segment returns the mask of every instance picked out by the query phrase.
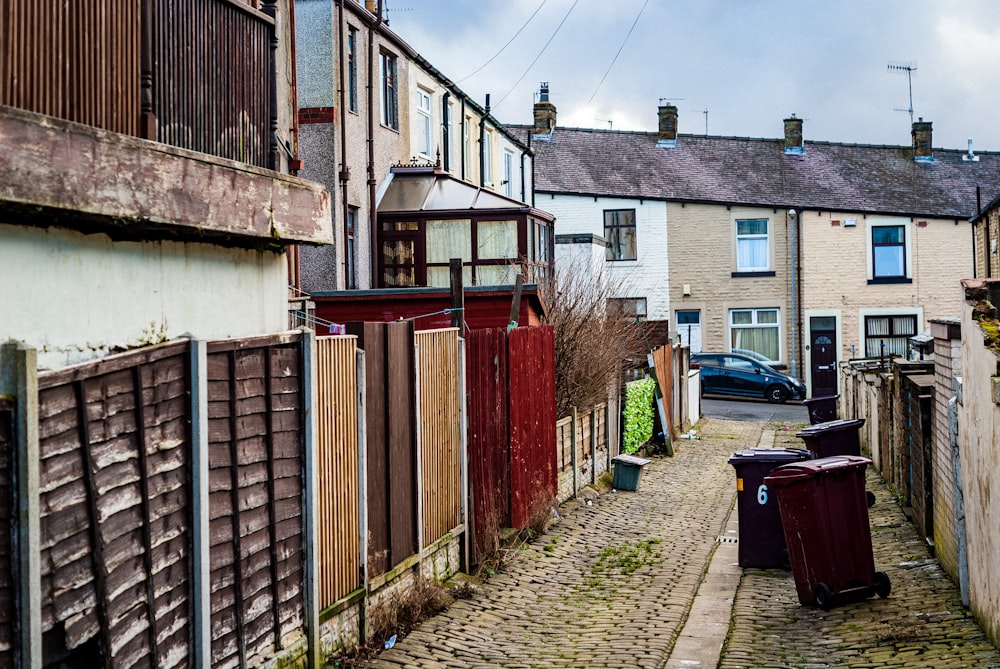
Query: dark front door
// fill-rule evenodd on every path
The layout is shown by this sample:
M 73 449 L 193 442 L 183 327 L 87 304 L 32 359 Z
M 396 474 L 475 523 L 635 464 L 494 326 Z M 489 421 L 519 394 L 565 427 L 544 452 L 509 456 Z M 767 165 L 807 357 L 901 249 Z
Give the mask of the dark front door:
M 837 336 L 835 326 L 835 317 L 812 317 L 810 328 L 811 343 L 810 348 L 810 358 L 812 389 L 812 397 L 828 396 L 837 394 Z

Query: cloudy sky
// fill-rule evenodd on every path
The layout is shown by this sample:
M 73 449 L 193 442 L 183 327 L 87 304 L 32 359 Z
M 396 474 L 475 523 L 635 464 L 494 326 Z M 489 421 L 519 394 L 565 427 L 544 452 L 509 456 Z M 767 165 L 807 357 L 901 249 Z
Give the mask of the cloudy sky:
M 906 73 L 888 70 L 889 64 L 912 66 L 913 115 L 933 122 L 935 147 L 964 149 L 970 136 L 977 150 L 1000 150 L 1000 1 L 991 0 L 384 0 L 391 28 L 481 104 L 489 92 L 495 116 L 505 123 L 529 123 L 539 82 L 548 80 L 561 126 L 655 131 L 659 99 L 672 98 L 679 111 L 679 132 L 704 134 L 707 120 L 709 134 L 748 137 L 781 137 L 782 119 L 793 113 L 804 119 L 805 139 L 872 144 L 910 144 L 909 98 Z

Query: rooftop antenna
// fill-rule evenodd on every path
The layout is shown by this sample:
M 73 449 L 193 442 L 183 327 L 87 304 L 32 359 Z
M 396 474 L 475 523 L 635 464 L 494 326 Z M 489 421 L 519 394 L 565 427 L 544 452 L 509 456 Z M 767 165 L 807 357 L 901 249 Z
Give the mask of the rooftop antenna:
M 902 109 L 896 108 L 895 111 L 903 111 L 909 113 L 911 127 L 912 126 L 914 113 L 912 93 L 912 73 L 918 69 L 915 62 L 909 61 L 908 62 L 888 63 L 888 70 L 891 72 L 905 73 L 908 81 L 909 99 L 909 105 L 908 109 Z
M 706 108 L 701 110 L 693 110 L 703 114 L 705 118 L 705 135 L 708 136 L 709 132 L 708 127 L 709 110 L 710 109 Z
M 609 119 L 596 119 L 595 117 L 594 121 L 601 122 L 605 122 L 608 124 L 608 128 L 609 130 L 613 129 L 613 120 Z
M 663 97 L 665 98 L 659 98 L 659 104 L 660 106 L 664 106 L 667 102 L 674 101 L 682 101 L 686 99 L 684 98 L 669 98 Z

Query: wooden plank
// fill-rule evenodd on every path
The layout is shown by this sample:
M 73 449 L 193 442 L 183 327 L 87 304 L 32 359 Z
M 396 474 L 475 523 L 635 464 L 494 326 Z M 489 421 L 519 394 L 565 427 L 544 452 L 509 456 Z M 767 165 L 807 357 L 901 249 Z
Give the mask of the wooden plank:
M 150 491 L 147 484 L 149 475 L 149 470 L 147 462 L 145 425 L 145 409 L 143 398 L 142 366 L 134 366 L 134 376 L 135 402 L 137 433 L 137 447 L 140 473 L 139 480 L 142 501 L 141 506 L 143 514 L 142 532 L 144 565 L 146 576 L 145 580 L 146 612 L 148 630 L 149 652 L 152 666 L 159 669 L 159 655 L 155 624 L 156 617 L 155 600 L 153 589 L 152 540 L 151 536 Z
M 417 523 L 417 470 L 415 432 L 416 428 L 415 405 L 414 329 L 412 321 L 396 321 L 385 325 L 387 332 L 387 372 L 386 381 L 388 420 L 388 475 L 391 486 L 389 494 L 390 566 L 395 566 L 418 550 Z

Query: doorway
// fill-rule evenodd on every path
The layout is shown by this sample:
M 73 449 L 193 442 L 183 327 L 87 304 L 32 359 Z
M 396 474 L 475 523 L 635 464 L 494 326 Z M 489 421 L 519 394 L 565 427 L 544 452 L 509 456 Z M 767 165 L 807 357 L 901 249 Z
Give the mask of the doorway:
M 685 344 L 689 346 L 691 354 L 702 352 L 702 345 L 700 319 L 700 310 L 677 310 L 675 314 L 676 329 L 680 339 L 681 344 Z
M 810 317 L 810 364 L 812 388 L 812 397 L 832 396 L 837 394 L 838 390 L 837 355 L 837 338 L 836 319 L 833 315 L 832 316 Z

